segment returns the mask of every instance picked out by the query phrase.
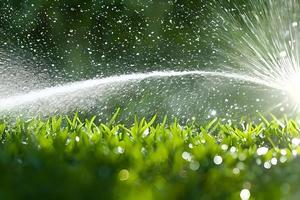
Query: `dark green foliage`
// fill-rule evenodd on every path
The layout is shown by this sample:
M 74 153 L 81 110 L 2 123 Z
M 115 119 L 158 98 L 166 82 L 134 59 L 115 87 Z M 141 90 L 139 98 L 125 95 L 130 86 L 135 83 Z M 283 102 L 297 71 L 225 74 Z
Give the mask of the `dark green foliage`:
M 266 121 L 260 124 L 242 124 L 237 126 L 222 124 L 217 120 L 202 126 L 191 125 L 182 127 L 176 122 L 169 124 L 155 122 L 155 118 L 149 121 L 135 119 L 134 124 L 130 127 L 115 123 L 116 114 L 108 124 L 94 124 L 95 118 L 80 120 L 76 114 L 74 118 L 62 117 L 52 117 L 47 120 L 35 119 L 27 121 L 19 120 L 14 123 L 0 122 L 0 199 L 173 199 L 240 199 L 240 192 L 244 189 L 249 190 L 253 199 L 296 199 L 299 194 L 299 187 L 298 182 L 300 177 L 299 162 L 298 156 L 300 152 L 299 125 L 293 121 Z

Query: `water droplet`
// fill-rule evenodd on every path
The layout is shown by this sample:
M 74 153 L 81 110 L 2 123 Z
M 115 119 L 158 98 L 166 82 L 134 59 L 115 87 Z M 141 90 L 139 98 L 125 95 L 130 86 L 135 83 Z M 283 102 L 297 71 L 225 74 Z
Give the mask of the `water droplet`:
M 234 172 L 232 173 L 236 175 L 240 173 L 240 169 L 238 168 L 233 168 L 232 172 Z
M 147 137 L 149 134 L 150 133 L 149 128 L 146 128 L 142 135 L 142 137 Z
M 182 154 L 182 158 L 185 160 L 190 162 L 192 159 L 192 157 L 190 153 L 188 152 L 183 152 Z
M 292 154 L 295 158 L 298 154 L 296 150 L 292 150 Z
M 221 147 L 221 149 L 225 151 L 228 150 L 228 145 L 226 144 L 222 144 Z
M 198 170 L 200 166 L 199 162 L 197 161 L 192 161 L 190 164 L 190 169 L 194 171 Z
M 237 148 L 233 146 L 230 148 L 230 152 L 233 153 L 235 153 L 237 150 Z
M 242 189 L 240 193 L 240 198 L 243 200 L 248 200 L 249 199 L 251 195 L 249 190 L 247 189 Z
M 261 147 L 257 149 L 257 155 L 260 156 L 265 155 L 268 151 L 269 149 L 266 147 Z
M 297 27 L 298 25 L 298 21 L 297 23 L 296 21 L 292 23 L 292 27 Z
M 271 159 L 271 164 L 273 165 L 277 165 L 277 161 L 278 163 L 277 158 L 276 159 L 275 157 Z
M 128 170 L 126 169 L 122 169 L 121 171 L 120 169 L 119 176 L 119 180 L 121 181 L 125 181 L 129 179 L 129 175 L 130 175 Z
M 123 154 L 125 151 L 125 149 L 119 146 L 116 148 L 116 153 L 121 154 Z
M 285 156 L 281 156 L 279 160 L 281 163 L 285 163 L 287 161 L 287 157 Z
M 266 161 L 265 163 L 264 161 L 264 168 L 266 169 L 270 169 L 272 165 L 271 165 L 270 161 Z
M 256 164 L 259 165 L 263 164 L 262 163 L 261 159 L 257 158 L 256 160 Z
M 216 116 L 217 112 L 216 110 L 211 110 L 210 113 L 211 116 Z
M 216 155 L 213 160 L 216 165 L 218 165 L 222 164 L 223 160 L 221 156 L 217 155 Z
M 300 145 L 300 138 L 294 138 L 293 137 L 292 142 L 293 147 L 296 147 Z

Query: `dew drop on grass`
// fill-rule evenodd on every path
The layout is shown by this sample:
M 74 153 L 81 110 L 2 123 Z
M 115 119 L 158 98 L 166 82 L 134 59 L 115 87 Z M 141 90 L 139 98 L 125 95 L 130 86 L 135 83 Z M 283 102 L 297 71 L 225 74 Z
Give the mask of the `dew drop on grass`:
M 247 158 L 247 154 L 245 153 L 240 153 L 238 156 L 239 160 L 241 161 L 245 161 Z
M 213 160 L 216 165 L 218 165 L 222 164 L 223 160 L 221 156 L 217 155 L 216 155 Z
M 259 165 L 261 165 L 262 164 L 262 160 L 259 158 L 256 159 L 256 164 Z
M 241 200 L 248 200 L 249 199 L 251 195 L 249 190 L 247 189 L 242 189 L 240 193 L 240 196 Z
M 279 160 L 281 163 L 285 163 L 287 161 L 287 157 L 285 156 L 281 156 Z
M 266 161 L 265 163 L 264 161 L 264 168 L 266 169 L 270 169 L 272 166 L 270 161 Z
M 228 145 L 227 144 L 223 144 L 222 143 L 221 148 L 223 151 L 227 151 L 228 149 Z
M 149 128 L 146 128 L 142 135 L 142 137 L 147 137 L 149 134 L 150 133 Z
M 189 164 L 191 170 L 195 171 L 199 169 L 200 165 L 198 161 L 194 161 L 190 162 L 190 166 Z
M 257 152 L 257 155 L 260 156 L 265 155 L 268 151 L 269 149 L 266 147 L 259 147 L 256 152 Z
M 192 159 L 192 157 L 190 153 L 188 152 L 183 152 L 182 154 L 182 158 L 185 160 L 190 162 Z
M 277 165 L 278 161 L 277 158 L 273 157 L 271 160 L 271 164 L 273 165 Z
M 119 154 L 123 154 L 125 152 L 124 148 L 123 148 L 119 146 L 116 148 L 116 153 Z
M 65 145 L 69 145 L 71 141 L 72 140 L 68 138 L 66 141 Z
M 300 145 L 300 138 L 294 138 L 293 137 L 292 142 L 293 147 L 296 147 Z
M 124 181 L 128 180 L 129 176 L 130 175 L 128 170 L 126 169 L 122 169 L 121 171 L 120 169 L 119 175 L 119 179 L 120 181 Z
M 230 149 L 231 154 L 232 153 L 236 153 L 237 149 L 236 147 L 232 146 Z
M 295 157 L 297 157 L 298 154 L 296 150 L 292 150 L 292 155 Z
M 245 164 L 242 162 L 238 162 L 237 164 L 237 168 L 240 170 L 244 170 L 245 168 Z
M 238 168 L 233 168 L 232 172 L 234 173 L 232 174 L 238 175 L 240 173 L 240 169 Z
M 283 150 L 280 150 L 280 152 L 282 156 L 286 156 L 287 155 L 287 151 L 285 149 L 281 149 Z

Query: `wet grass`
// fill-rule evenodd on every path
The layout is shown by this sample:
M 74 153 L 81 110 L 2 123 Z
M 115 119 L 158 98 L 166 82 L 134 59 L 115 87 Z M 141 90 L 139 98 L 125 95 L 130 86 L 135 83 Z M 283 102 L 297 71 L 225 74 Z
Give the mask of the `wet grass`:
M 300 194 L 299 182 L 300 178 L 299 158 L 300 150 L 300 128 L 298 123 L 292 120 L 265 120 L 258 124 L 249 124 L 227 125 L 214 120 L 209 124 L 181 126 L 176 121 L 169 123 L 165 121 L 157 122 L 154 118 L 148 121 L 135 119 L 131 127 L 115 123 L 116 114 L 109 123 L 101 124 L 94 123 L 95 118 L 85 119 L 62 117 L 51 117 L 47 119 L 18 120 L 13 123 L 4 121 L 0 122 L 0 199 L 150 199 L 248 199 L 249 195 L 253 199 L 297 199 Z

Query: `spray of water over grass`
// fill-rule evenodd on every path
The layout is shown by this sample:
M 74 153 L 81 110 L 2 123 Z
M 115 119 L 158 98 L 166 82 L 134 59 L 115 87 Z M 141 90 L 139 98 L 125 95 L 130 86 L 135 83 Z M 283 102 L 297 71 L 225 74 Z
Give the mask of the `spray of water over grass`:
M 220 77 L 225 79 L 232 79 L 244 82 L 247 82 L 264 86 L 276 89 L 281 89 L 276 86 L 262 80 L 254 78 L 250 76 L 225 72 L 194 71 L 156 71 L 158 72 L 144 73 L 138 73 L 120 76 L 115 76 L 99 79 L 90 80 L 78 82 L 73 83 L 55 87 L 47 88 L 42 90 L 32 91 L 26 94 L 20 94 L 18 95 L 0 99 L 0 111 L 15 109 L 21 106 L 29 104 L 33 104 L 37 101 L 47 101 L 48 98 L 53 97 L 60 95 L 65 96 L 70 101 L 68 94 L 76 93 L 81 90 L 88 90 L 86 95 L 88 96 L 88 93 L 93 93 L 95 88 L 102 86 L 125 83 L 130 82 L 138 81 L 149 78 L 154 79 L 166 77 L 182 76 L 191 75 L 200 76 L 204 76 L 208 78 L 213 77 Z M 62 100 L 61 103 L 67 103 L 67 101 Z M 43 109 L 41 107 L 41 112 Z
M 165 199 L 186 198 L 243 199 L 255 198 L 260 199 L 297 199 L 299 195 L 299 181 L 300 128 L 298 122 L 291 120 L 266 120 L 262 118 L 263 122 L 255 124 L 242 122 L 236 125 L 225 124 L 216 119 L 208 123 L 198 125 L 194 123 L 183 125 L 177 122 L 168 124 L 165 120 L 161 122 L 136 118 L 131 126 L 115 123 L 116 114 L 108 123 L 95 123 L 95 118 L 83 120 L 77 116 L 73 117 L 52 117 L 45 119 L 18 120 L 13 123 L 5 121 L 0 122 L 0 199 L 38 199 L 48 197 L 59 199 L 90 199 L 102 197 L 108 199 Z M 91 87 L 116 83 L 121 84 L 127 81 L 134 81 L 147 78 L 192 75 L 223 76 L 230 79 L 236 79 L 275 88 L 288 93 L 293 99 L 296 108 L 298 103 L 299 37 L 299 2 L 294 0 L 281 1 L 271 0 L 266 1 L 258 0 L 249 2 L 251 12 L 236 10 L 239 20 L 230 11 L 220 12 L 227 30 L 218 36 L 228 42 L 230 48 L 223 49 L 222 53 L 231 63 L 223 67 L 231 70 L 229 74 L 210 72 L 158 72 L 147 74 L 130 75 L 78 82 L 64 86 L 35 91 L 2 99 L 1 104 L 3 110 L 17 108 L 37 101 L 60 97 L 65 102 L 64 96 L 82 89 L 91 91 Z M 51 105 L 45 101 L 43 106 L 51 109 Z M 216 115 L 214 109 L 211 115 Z
M 283 112 L 290 112 L 286 107 L 293 107 L 293 110 L 297 112 L 297 108 L 300 101 L 298 89 L 299 81 L 299 15 L 300 7 L 298 1 L 292 0 L 279 2 L 274 0 L 263 1 L 259 0 L 244 4 L 249 8 L 243 9 L 240 7 L 230 10 L 226 9 L 225 6 L 220 9 L 220 3 L 217 3 L 216 18 L 218 28 L 211 34 L 220 41 L 221 46 L 215 49 L 218 55 L 224 61 L 219 64 L 220 72 L 200 71 L 162 71 L 147 73 L 140 73 L 121 76 L 116 76 L 71 83 L 42 90 L 34 90 L 27 93 L 21 93 L 0 98 L 0 111 L 22 110 L 24 107 L 34 112 L 47 112 L 52 113 L 58 110 L 66 110 L 83 109 L 88 108 L 99 102 L 91 100 L 96 92 L 101 93 L 96 97 L 100 99 L 111 95 L 110 91 L 128 83 L 136 83 L 142 80 L 147 79 L 151 80 L 166 77 L 176 76 L 180 77 L 191 75 L 191 77 L 200 76 L 207 76 L 207 80 L 216 76 L 223 77 L 225 85 L 228 79 L 232 79 L 240 81 L 253 83 L 254 86 L 259 85 L 275 88 L 274 93 L 282 93 L 283 99 L 271 107 L 277 107 Z M 226 91 L 219 91 L 214 87 L 210 87 L 209 92 L 222 93 L 226 94 Z M 214 104 L 222 104 L 219 102 L 210 104 L 208 99 L 206 107 L 214 107 Z M 224 113 L 229 109 L 220 109 L 216 113 Z M 159 82 L 151 84 L 160 88 Z M 264 99 L 273 103 L 272 98 Z M 182 102 L 189 101 L 185 98 L 182 98 Z M 231 107 L 237 107 L 234 102 Z M 127 84 L 128 88 L 133 85 Z M 95 90 L 102 87 L 102 90 Z M 85 95 L 85 98 L 78 98 Z M 164 95 L 162 98 L 168 99 Z M 156 101 L 154 97 L 152 101 Z M 257 98 L 259 102 L 261 98 Z M 251 102 L 251 106 L 255 109 Z M 273 110 L 269 108 L 265 110 Z
M 296 0 L 279 1 L 275 0 L 258 0 L 245 3 L 246 10 L 240 7 L 231 10 L 223 9 L 218 11 L 218 16 L 222 26 L 217 34 L 224 42 L 225 46 L 220 52 L 220 56 L 225 56 L 228 63 L 223 66 L 226 68 L 232 69 L 233 66 L 257 79 L 260 79 L 282 88 L 287 95 L 292 98 L 292 102 L 287 100 L 281 104 L 292 103 L 296 111 L 300 103 L 299 89 L 300 81 L 300 2 Z

